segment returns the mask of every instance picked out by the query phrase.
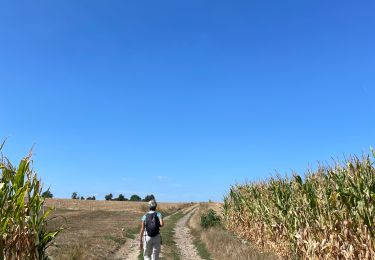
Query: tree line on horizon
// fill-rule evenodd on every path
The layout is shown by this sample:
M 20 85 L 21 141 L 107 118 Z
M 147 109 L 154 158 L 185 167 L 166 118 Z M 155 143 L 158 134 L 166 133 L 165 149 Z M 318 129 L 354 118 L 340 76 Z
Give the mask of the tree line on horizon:
M 108 193 L 110 194 L 105 195 L 105 200 L 108 201 L 142 201 L 147 202 L 151 200 L 154 200 L 155 198 L 153 194 L 148 195 L 147 194 L 143 200 L 139 195 L 135 194 L 131 195 L 129 199 L 124 196 L 123 194 L 118 194 L 120 195 L 116 198 L 114 198 L 112 193 Z
M 147 202 L 151 200 L 154 200 L 155 198 L 153 194 L 147 195 L 142 199 L 139 195 L 135 194 L 131 195 L 129 199 L 124 196 L 123 194 L 119 194 L 118 197 L 114 198 L 113 193 L 108 193 L 110 194 L 105 195 L 105 200 L 108 201 L 140 201 Z M 96 200 L 95 196 L 84 198 L 86 197 L 80 196 L 77 192 L 73 192 L 71 196 L 71 199 L 78 200 Z M 53 196 L 52 192 L 48 189 L 42 193 L 42 197 L 45 198 L 53 198 Z

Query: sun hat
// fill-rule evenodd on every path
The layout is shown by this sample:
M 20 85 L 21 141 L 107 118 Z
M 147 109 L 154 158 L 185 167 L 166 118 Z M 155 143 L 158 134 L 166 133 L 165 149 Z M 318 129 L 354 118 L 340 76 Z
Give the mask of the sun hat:
M 149 208 L 153 208 L 157 206 L 157 204 L 155 200 L 150 200 L 148 203 Z

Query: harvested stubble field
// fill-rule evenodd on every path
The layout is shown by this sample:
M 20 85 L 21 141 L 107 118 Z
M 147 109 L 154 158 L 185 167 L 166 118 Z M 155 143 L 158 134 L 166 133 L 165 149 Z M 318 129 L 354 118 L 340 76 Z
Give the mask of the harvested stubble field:
M 127 238 L 132 236 L 138 229 L 141 217 L 147 209 L 147 204 L 143 202 L 98 201 L 68 200 L 70 199 L 46 199 L 45 207 L 55 207 L 56 209 L 49 222 L 49 228 L 53 229 L 61 225 L 65 227 L 64 231 L 58 236 L 54 244 L 48 250 L 49 255 L 56 259 L 114 259 L 114 255 L 120 246 L 124 244 Z M 186 206 L 186 204 L 180 203 L 159 203 L 159 210 L 168 215 Z

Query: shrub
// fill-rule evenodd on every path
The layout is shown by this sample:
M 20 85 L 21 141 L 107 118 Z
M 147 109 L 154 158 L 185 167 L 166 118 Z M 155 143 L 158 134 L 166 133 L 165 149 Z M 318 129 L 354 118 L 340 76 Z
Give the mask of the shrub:
M 0 259 L 14 259 L 18 260 L 25 259 L 38 259 L 40 260 L 47 259 L 46 253 L 46 249 L 61 230 L 62 229 L 46 232 L 47 218 L 53 209 L 44 210 L 43 206 L 44 202 L 42 195 L 42 185 L 36 174 L 32 169 L 31 155 L 30 155 L 21 160 L 18 167 L 14 167 L 6 157 L 0 157 Z M 3 145 L 0 145 L 0 151 L 1 149 Z
M 218 225 L 220 225 L 221 221 L 221 219 L 216 213 L 213 209 L 209 209 L 206 213 L 204 213 L 201 215 L 200 224 L 203 228 L 207 228 L 212 227 Z

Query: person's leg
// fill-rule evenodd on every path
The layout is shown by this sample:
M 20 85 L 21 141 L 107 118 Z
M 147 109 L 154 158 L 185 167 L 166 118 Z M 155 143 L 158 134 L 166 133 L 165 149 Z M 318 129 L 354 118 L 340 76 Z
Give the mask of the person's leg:
M 145 236 L 144 239 L 144 244 L 143 242 L 144 250 L 144 260 L 151 260 L 151 256 L 153 251 L 152 249 L 153 245 L 152 238 L 148 236 Z
M 159 260 L 159 256 L 161 249 L 161 238 L 160 234 L 152 238 L 153 242 L 152 251 L 152 260 Z

